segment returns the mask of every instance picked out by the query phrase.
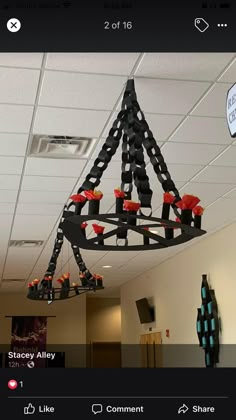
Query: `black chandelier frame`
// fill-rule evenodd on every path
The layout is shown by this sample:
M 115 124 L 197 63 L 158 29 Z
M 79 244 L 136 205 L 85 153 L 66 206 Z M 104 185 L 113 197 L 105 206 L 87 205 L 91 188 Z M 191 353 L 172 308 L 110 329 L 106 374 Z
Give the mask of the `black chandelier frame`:
M 177 203 L 181 201 L 181 197 L 169 172 L 160 148 L 155 140 L 137 100 L 135 89 L 134 80 L 130 78 L 127 82 L 123 98 L 121 110 L 118 114 L 100 151 L 89 173 L 76 195 L 71 197 L 72 201 L 64 208 L 58 228 L 51 259 L 43 280 L 38 285 L 38 281 L 29 284 L 28 299 L 52 301 L 71 298 L 83 293 L 104 289 L 101 276 L 92 275 L 80 254 L 80 248 L 92 250 L 114 251 L 138 251 L 160 249 L 181 244 L 206 233 L 201 227 L 201 214 L 193 217 L 192 210 L 187 208 L 179 209 Z M 122 154 L 120 196 L 116 197 L 114 213 L 99 214 L 100 201 L 96 199 L 89 199 L 85 192 L 93 192 L 100 183 L 104 173 L 116 152 L 122 141 Z M 70 284 L 70 280 L 63 281 L 61 288 L 53 287 L 52 280 L 55 273 L 58 258 L 65 238 L 70 242 L 76 263 L 83 277 L 81 286 L 76 283 Z M 172 199 L 171 203 L 163 203 L 161 219 L 152 216 L 152 191 L 147 173 L 144 152 L 148 155 L 154 171 L 165 193 L 169 193 Z M 94 220 L 112 226 L 112 230 L 106 233 L 102 232 L 92 237 L 87 237 L 84 225 Z M 131 208 L 124 209 L 125 202 L 132 202 L 132 193 L 135 185 L 139 202 L 137 211 Z M 128 233 L 135 232 L 141 239 L 141 243 L 135 245 L 129 244 Z M 178 221 L 169 220 L 170 209 L 171 207 Z M 105 242 L 115 236 L 115 246 Z M 89 204 L 87 214 L 82 214 L 86 208 L 85 204 Z M 153 228 L 159 228 L 157 233 L 152 232 Z M 163 229 L 163 236 L 158 232 Z M 78 196 L 81 200 L 72 199 Z
M 125 200 L 131 200 L 133 187 L 136 186 L 140 206 L 139 213 L 124 211 L 122 199 L 116 199 L 116 213 L 99 214 L 99 205 L 92 206 L 90 201 L 87 216 L 81 214 L 82 210 L 88 201 L 87 197 L 84 202 L 76 203 L 72 201 L 68 207 L 75 206 L 75 211 L 64 212 L 64 220 L 62 224 L 62 229 L 66 237 L 72 244 L 76 244 L 80 248 L 93 250 L 116 251 L 137 251 L 165 248 L 183 243 L 206 233 L 201 227 L 201 223 L 197 223 L 193 227 L 194 221 L 191 210 L 179 210 L 176 203 L 182 199 L 172 179 L 160 149 L 147 123 L 138 103 L 133 79 L 129 79 L 127 83 L 122 103 L 122 108 L 113 124 L 108 136 L 94 164 L 77 193 L 81 194 L 85 191 L 93 191 L 100 184 L 102 176 L 116 152 L 121 140 L 122 144 L 121 185 L 120 190 L 125 193 Z M 180 223 L 169 220 L 169 209 L 163 206 L 162 218 L 152 217 L 152 207 L 151 203 L 153 192 L 150 187 L 149 178 L 146 171 L 146 165 L 143 152 L 146 151 L 158 180 L 161 184 L 164 191 L 173 194 L 174 200 L 171 206 L 176 216 L 180 219 Z M 86 222 L 94 220 L 116 226 L 112 231 L 96 236 L 87 238 L 81 226 L 82 222 Z M 143 238 L 142 244 L 129 245 L 127 236 L 130 231 L 138 232 Z M 150 232 L 155 227 L 163 228 L 165 232 L 163 236 Z M 116 236 L 115 245 L 106 244 L 104 240 Z M 178 236 L 174 237 L 173 230 L 181 232 Z M 137 221 L 144 223 L 148 220 L 149 224 L 141 224 L 137 227 Z M 119 244 L 119 239 L 125 239 L 121 247 Z M 150 243 L 150 238 L 155 243 Z

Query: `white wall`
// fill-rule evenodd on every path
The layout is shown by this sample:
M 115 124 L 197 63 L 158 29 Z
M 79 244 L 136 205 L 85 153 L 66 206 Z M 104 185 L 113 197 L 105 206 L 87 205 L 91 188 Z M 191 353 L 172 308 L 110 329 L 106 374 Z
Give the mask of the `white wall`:
M 196 332 L 196 312 L 201 303 L 201 274 L 208 274 L 211 286 L 215 291 L 222 323 L 221 344 L 236 344 L 236 224 L 233 224 L 200 241 L 146 273 L 145 277 L 141 276 L 124 284 L 121 289 L 122 337 L 122 344 L 138 343 L 140 334 L 147 332 L 147 327 L 152 326 L 154 331 L 162 331 L 163 344 L 198 344 Z M 135 301 L 144 297 L 152 297 L 156 310 L 156 322 L 152 325 L 142 326 L 139 322 Z M 170 329 L 170 338 L 165 337 L 165 329 Z M 145 258 L 145 251 L 142 256 Z
M 105 341 L 121 342 L 121 317 L 120 298 L 104 298 L 100 297 L 98 298 L 88 298 L 86 307 L 87 317 L 86 316 L 87 324 L 87 343 L 90 343 L 94 341 Z

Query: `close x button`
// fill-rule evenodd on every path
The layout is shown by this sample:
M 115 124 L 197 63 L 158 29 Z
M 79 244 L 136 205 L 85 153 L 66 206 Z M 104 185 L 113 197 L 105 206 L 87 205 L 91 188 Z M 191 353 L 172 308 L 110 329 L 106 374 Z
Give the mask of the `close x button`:
M 20 30 L 21 26 L 21 21 L 16 18 L 12 18 L 8 20 L 7 25 L 7 29 L 11 32 L 18 32 Z

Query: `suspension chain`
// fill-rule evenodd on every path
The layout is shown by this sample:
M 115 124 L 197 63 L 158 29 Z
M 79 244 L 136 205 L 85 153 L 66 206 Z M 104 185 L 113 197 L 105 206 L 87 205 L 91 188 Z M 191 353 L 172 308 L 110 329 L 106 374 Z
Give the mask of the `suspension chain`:
M 64 236 L 63 232 L 61 228 L 64 218 L 62 217 L 60 220 L 57 230 L 56 238 L 55 240 L 51 258 L 50 259 L 47 271 L 46 272 L 44 277 L 48 277 L 49 276 L 53 277 L 55 273 L 58 259 L 64 242 Z M 87 280 L 90 280 L 93 276 L 87 268 L 80 253 L 80 251 L 78 247 L 74 245 L 71 245 L 73 252 L 75 260 L 79 268 L 80 272 L 82 272 Z M 46 287 L 47 282 L 48 281 L 42 280 L 41 284 Z M 64 206 L 64 210 L 63 214 L 68 210 L 68 206 Z
M 85 190 L 93 190 L 100 184 L 101 178 L 108 165 L 116 151 L 119 145 L 120 140 L 122 136 L 122 132 L 124 123 L 125 111 L 120 111 L 109 132 L 109 134 L 98 156 L 94 162 L 94 164 L 89 173 L 86 177 L 84 182 L 78 191 L 78 194 Z
M 151 208 L 152 191 L 150 188 L 149 178 L 146 172 L 146 164 L 144 159 L 143 146 L 143 130 L 142 119 L 140 119 L 139 114 L 142 118 L 142 113 L 139 106 L 134 88 L 134 83 L 132 79 L 127 83 L 126 94 L 124 96 L 124 100 L 122 104 L 122 107 L 126 108 L 128 113 L 124 130 L 129 138 L 132 176 L 136 187 L 140 203 L 141 203 L 141 209 L 145 207 Z

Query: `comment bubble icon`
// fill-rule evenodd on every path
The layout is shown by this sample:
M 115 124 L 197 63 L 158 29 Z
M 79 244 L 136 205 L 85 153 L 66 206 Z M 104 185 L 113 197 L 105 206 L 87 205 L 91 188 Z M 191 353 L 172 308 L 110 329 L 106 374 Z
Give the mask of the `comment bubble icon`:
M 103 412 L 103 405 L 101 404 L 93 404 L 92 406 L 92 410 L 93 414 L 98 414 Z

